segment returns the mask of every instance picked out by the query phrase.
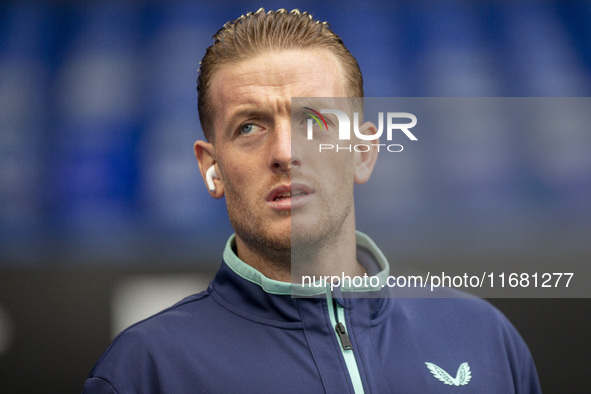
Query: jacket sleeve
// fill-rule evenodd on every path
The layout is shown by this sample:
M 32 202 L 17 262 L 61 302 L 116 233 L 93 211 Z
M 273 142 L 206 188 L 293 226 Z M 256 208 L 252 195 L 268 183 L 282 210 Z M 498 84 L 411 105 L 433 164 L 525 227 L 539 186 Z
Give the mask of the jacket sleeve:
M 139 393 L 146 394 L 160 392 L 153 361 L 156 357 L 153 350 L 153 344 L 140 328 L 133 328 L 125 331 L 117 337 L 95 365 L 86 380 L 82 393 L 117 393 L 124 394 Z
M 519 393 L 526 394 L 541 394 L 542 392 L 539 381 L 535 365 L 531 354 L 524 342 L 525 351 L 524 352 L 524 359 L 521 374 L 520 390 Z
M 95 377 L 89 377 L 85 382 L 82 392 L 82 394 L 117 394 L 117 392 L 111 384 L 107 381 L 103 379 Z

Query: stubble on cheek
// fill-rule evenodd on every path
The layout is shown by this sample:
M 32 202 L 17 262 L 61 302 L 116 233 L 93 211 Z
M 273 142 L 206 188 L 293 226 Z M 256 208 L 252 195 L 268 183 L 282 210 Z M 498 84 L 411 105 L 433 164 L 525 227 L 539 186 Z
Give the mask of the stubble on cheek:
M 281 174 L 274 177 L 267 183 L 256 189 L 252 188 L 247 191 L 248 184 L 230 185 L 226 182 L 226 200 L 229 217 L 236 234 L 247 244 L 252 248 L 272 259 L 290 262 L 293 257 L 298 256 L 302 257 L 312 255 L 339 233 L 345 220 L 351 212 L 353 201 L 353 195 L 352 190 L 332 187 L 327 189 L 320 185 L 324 184 L 316 177 L 312 175 L 294 177 L 293 182 L 302 182 L 316 189 L 314 214 L 307 214 L 305 210 L 287 211 L 271 211 L 267 209 L 265 197 L 274 188 L 282 184 L 291 183 L 292 179 L 288 174 Z M 338 185 L 347 185 L 353 181 L 344 173 L 339 173 L 332 183 Z M 283 226 L 277 223 L 284 221 Z
M 252 247 L 264 253 L 268 251 L 289 251 L 291 247 L 291 222 L 277 229 L 273 222 L 267 222 L 276 216 L 278 220 L 283 220 L 287 217 L 291 217 L 291 211 L 267 212 L 265 196 L 275 187 L 283 183 L 290 183 L 289 175 L 278 175 L 252 193 L 230 186 L 226 186 L 226 202 L 230 221 L 237 235 L 246 243 Z

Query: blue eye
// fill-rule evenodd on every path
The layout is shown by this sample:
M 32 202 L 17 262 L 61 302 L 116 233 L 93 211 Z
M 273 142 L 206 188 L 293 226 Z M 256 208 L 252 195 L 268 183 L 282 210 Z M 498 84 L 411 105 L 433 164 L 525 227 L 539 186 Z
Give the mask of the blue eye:
M 254 124 L 250 123 L 248 123 L 241 126 L 240 126 L 239 130 L 240 134 L 244 135 L 248 135 L 254 133 L 259 127 Z

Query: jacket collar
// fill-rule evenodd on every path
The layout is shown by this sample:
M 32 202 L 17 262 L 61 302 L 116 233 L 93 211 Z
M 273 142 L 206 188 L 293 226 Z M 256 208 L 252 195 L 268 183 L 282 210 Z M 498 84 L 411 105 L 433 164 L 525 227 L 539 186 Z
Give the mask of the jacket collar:
M 301 327 L 303 315 L 309 316 L 311 321 L 323 317 L 326 299 L 334 297 L 338 302 L 342 302 L 342 296 L 357 298 L 354 292 L 369 291 L 373 294 L 358 297 L 364 298 L 369 297 L 366 303 L 361 298 L 355 304 L 365 304 L 371 319 L 377 318 L 384 310 L 386 298 L 381 298 L 381 292 L 373 288 L 351 288 L 344 287 L 331 292 L 330 286 L 301 288 L 302 286 L 274 280 L 267 277 L 238 258 L 235 252 L 235 235 L 229 238 L 223 254 L 224 259 L 208 291 L 216 302 L 231 312 L 244 318 L 258 323 L 293 329 Z M 358 261 L 366 268 L 368 274 L 379 278 L 380 288 L 389 274 L 389 264 L 382 253 L 367 235 L 357 232 Z M 298 293 L 299 290 L 307 294 Z
M 228 267 L 238 275 L 244 279 L 261 287 L 266 293 L 278 295 L 313 296 L 321 295 L 326 293 L 327 288 L 317 281 L 314 283 L 318 286 L 305 286 L 278 281 L 267 277 L 243 261 L 237 256 L 235 250 L 235 233 L 227 241 L 223 255 L 224 260 Z M 366 235 L 358 231 L 356 233 L 356 239 L 358 255 L 358 260 L 365 268 L 369 276 L 376 276 L 378 280 L 373 282 L 376 286 L 340 286 L 340 292 L 360 292 L 375 291 L 382 288 L 389 274 L 389 265 L 387 260 L 381 251 L 373 241 Z

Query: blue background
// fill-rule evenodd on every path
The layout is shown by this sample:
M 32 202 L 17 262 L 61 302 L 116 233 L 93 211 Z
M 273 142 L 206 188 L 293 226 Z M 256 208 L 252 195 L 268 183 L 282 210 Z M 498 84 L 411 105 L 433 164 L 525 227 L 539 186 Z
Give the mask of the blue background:
M 222 201 L 211 201 L 199 176 L 191 145 L 201 134 L 196 108 L 195 83 L 199 61 L 216 30 L 230 18 L 261 6 L 276 8 L 276 3 L 261 2 L 254 6 L 222 1 L 209 5 L 186 1 L 123 2 L 65 2 L 55 6 L 37 2 L 5 4 L 0 9 L 0 153 L 3 163 L 0 175 L 0 264 L 74 264 L 149 263 L 210 264 L 230 230 Z M 588 96 L 591 90 L 591 4 L 587 3 L 447 1 L 435 2 L 379 2 L 361 6 L 356 2 L 326 3 L 302 2 L 297 4 L 322 20 L 328 20 L 359 61 L 365 77 L 366 97 L 419 96 Z M 590 212 L 591 162 L 585 148 L 591 147 L 589 139 L 562 142 L 559 160 L 576 162 L 555 175 L 557 157 L 548 153 L 556 147 L 542 135 L 499 135 L 486 137 L 503 149 L 506 161 L 520 161 L 521 205 L 545 203 L 555 215 Z M 451 168 L 466 151 L 464 147 L 449 141 L 438 150 L 416 152 L 416 163 L 409 163 L 406 173 L 421 179 L 437 179 L 445 188 L 462 187 L 468 200 L 481 190 L 495 190 L 502 166 L 493 168 L 476 183 L 465 182 L 466 172 Z M 408 208 L 402 196 L 426 194 L 419 180 L 401 183 L 401 198 L 395 199 L 390 208 L 423 211 L 434 203 L 428 198 L 417 199 Z M 461 209 L 465 202 L 454 198 L 453 192 L 436 196 L 440 204 Z M 424 223 L 411 217 L 405 225 L 410 233 L 425 231 Z M 410 251 L 425 249 L 420 242 L 405 244 Z M 542 144 L 546 150 L 532 153 L 530 147 Z M 433 218 L 435 226 L 445 225 L 443 219 Z M 536 227 L 535 217 L 525 224 Z M 518 143 L 528 137 L 527 145 Z M 488 247 L 497 247 L 493 239 Z

